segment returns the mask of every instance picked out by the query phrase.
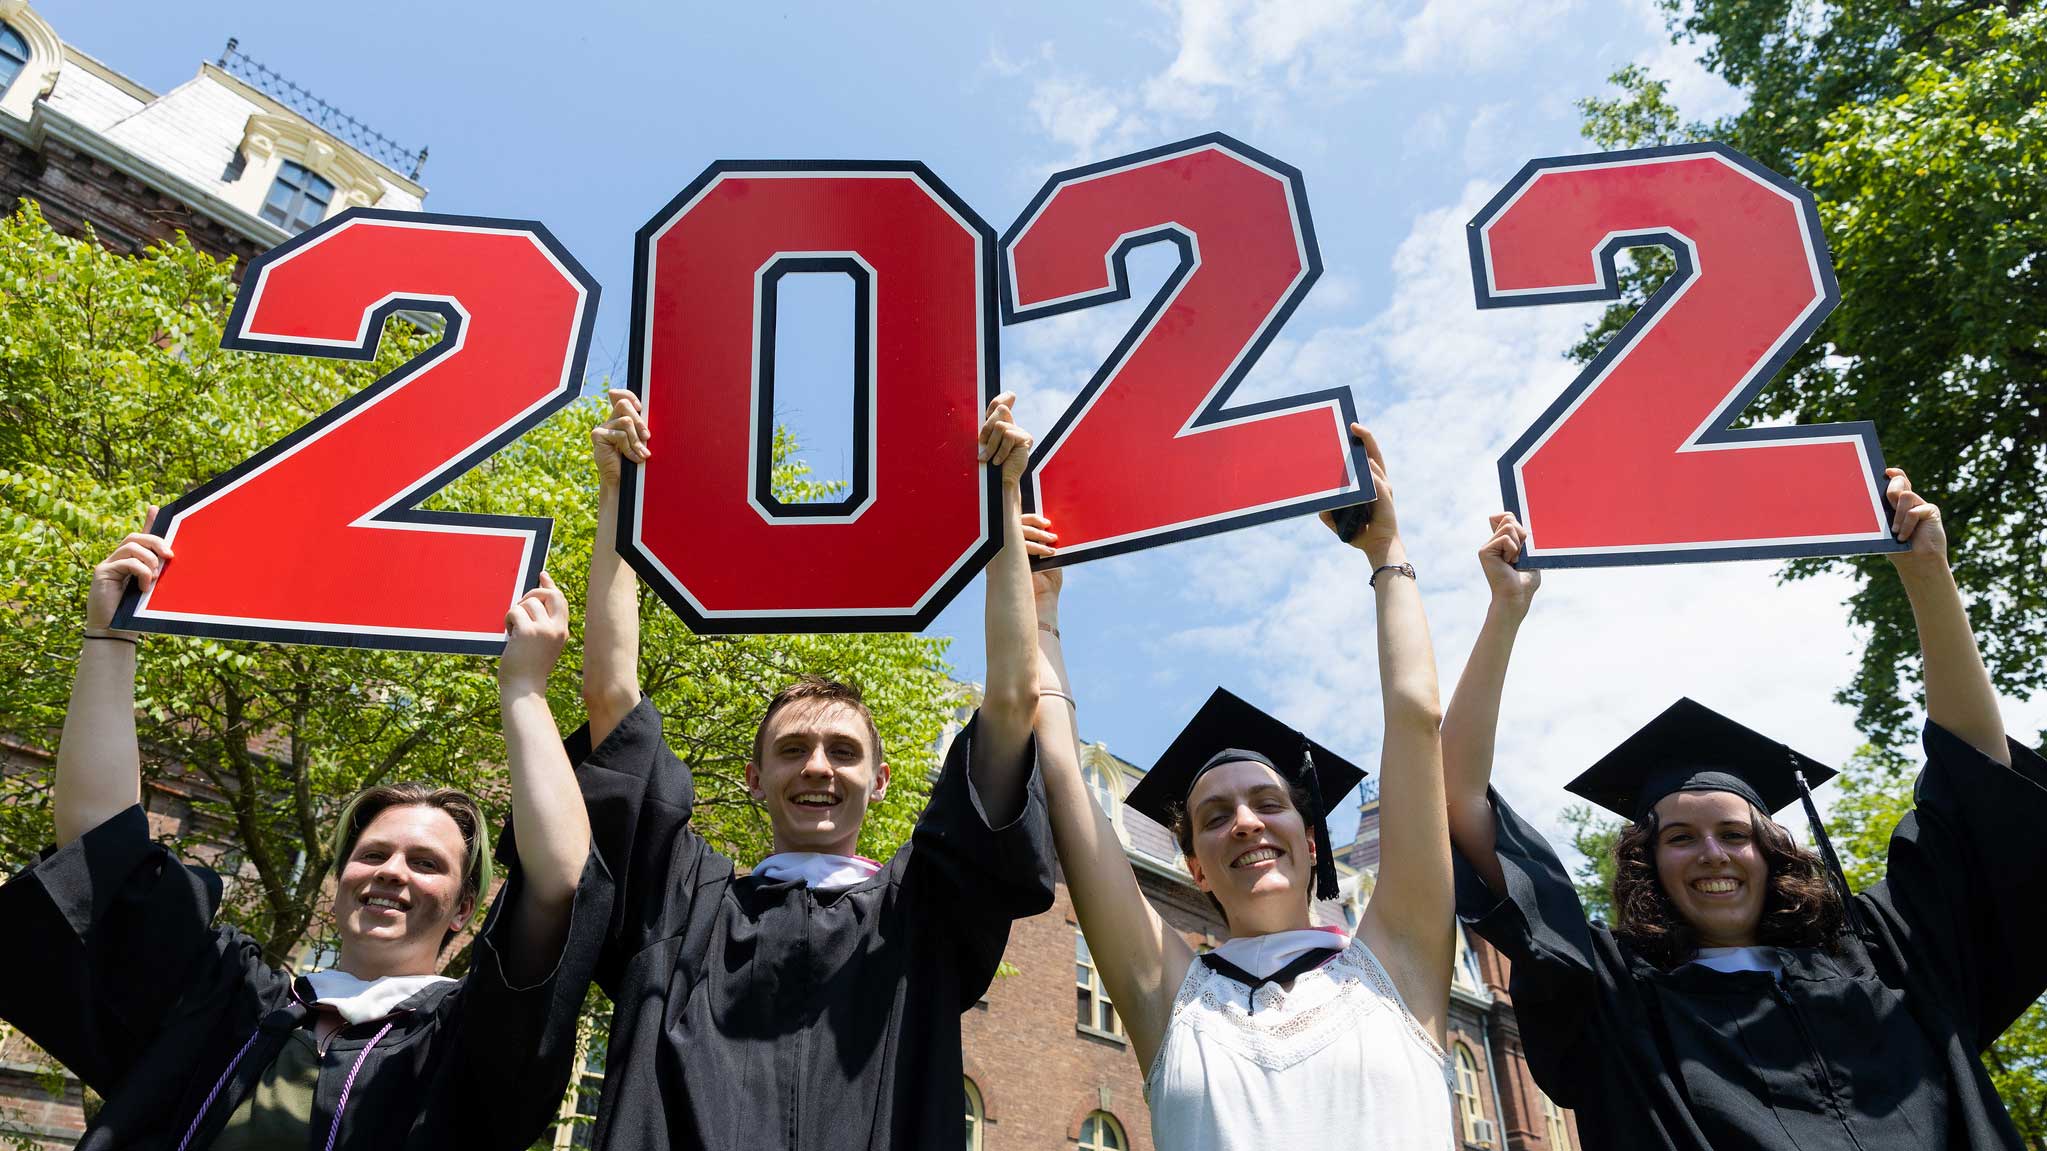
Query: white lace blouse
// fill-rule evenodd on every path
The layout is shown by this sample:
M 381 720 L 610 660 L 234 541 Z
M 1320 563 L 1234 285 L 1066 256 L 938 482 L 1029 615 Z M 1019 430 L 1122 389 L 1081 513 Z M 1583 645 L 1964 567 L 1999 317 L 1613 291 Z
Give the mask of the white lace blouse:
M 1145 1083 L 1155 1146 L 1173 1151 L 1231 1151 L 1333 1148 L 1451 1151 L 1453 1143 L 1452 1070 L 1447 1055 L 1411 1015 L 1385 971 L 1362 941 L 1354 938 L 1332 961 L 1296 977 L 1290 990 L 1269 983 L 1254 991 L 1197 960 L 1190 966 Z

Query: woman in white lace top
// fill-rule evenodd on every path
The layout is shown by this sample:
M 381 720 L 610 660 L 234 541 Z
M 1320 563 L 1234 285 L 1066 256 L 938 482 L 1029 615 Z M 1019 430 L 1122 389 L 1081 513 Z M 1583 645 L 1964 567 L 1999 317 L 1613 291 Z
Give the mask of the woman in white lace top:
M 1370 522 L 1349 542 L 1366 554 L 1378 623 L 1376 634 L 1383 707 L 1381 861 L 1376 889 L 1355 935 L 1311 925 L 1311 901 L 1336 894 L 1325 813 L 1363 774 L 1226 692 L 1219 692 L 1130 798 L 1130 806 L 1171 821 L 1194 883 L 1217 902 L 1229 925 L 1230 941 L 1200 957 L 1144 898 L 1113 826 L 1085 787 L 1058 630 L 1059 568 L 1037 574 L 1042 684 L 1036 734 L 1054 835 L 1077 918 L 1145 1076 L 1155 1146 L 1180 1151 L 1266 1147 L 1450 1148 L 1453 1144 L 1449 1065 L 1443 1051 L 1454 943 L 1452 877 L 1442 781 L 1437 677 L 1424 612 L 1400 537 L 1382 452 L 1364 427 L 1351 427 L 1366 448 L 1378 495 Z M 1041 517 L 1025 517 L 1036 554 L 1052 554 L 1051 523 Z

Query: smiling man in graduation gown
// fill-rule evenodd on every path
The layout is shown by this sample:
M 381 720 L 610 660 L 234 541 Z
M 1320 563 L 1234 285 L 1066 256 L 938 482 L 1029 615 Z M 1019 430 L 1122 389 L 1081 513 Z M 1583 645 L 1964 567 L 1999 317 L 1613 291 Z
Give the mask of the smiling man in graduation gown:
M 1053 898 L 1049 835 L 1031 737 L 1036 700 L 1035 623 L 1018 484 L 1030 443 L 1009 418 L 1007 395 L 992 404 L 982 430 L 982 459 L 1002 472 L 1004 546 L 987 571 L 987 694 L 977 716 L 954 741 L 911 841 L 883 864 L 854 855 L 867 804 L 884 796 L 890 777 L 873 723 L 855 690 L 817 678 L 800 681 L 775 697 L 756 736 L 747 785 L 772 822 L 775 852 L 743 875 L 692 828 L 692 772 L 663 742 L 661 714 L 639 692 L 636 578 L 602 543 L 593 554 L 583 676 L 590 726 L 569 741 L 599 852 L 618 882 L 613 917 L 596 978 L 616 1004 L 594 1145 L 604 1151 L 852 1151 L 962 1146 L 960 1017 L 992 981 L 1014 919 L 1047 911 Z M 621 457 L 649 458 L 648 428 L 631 393 L 613 391 L 613 418 L 592 433 L 602 484 L 598 541 L 615 539 Z

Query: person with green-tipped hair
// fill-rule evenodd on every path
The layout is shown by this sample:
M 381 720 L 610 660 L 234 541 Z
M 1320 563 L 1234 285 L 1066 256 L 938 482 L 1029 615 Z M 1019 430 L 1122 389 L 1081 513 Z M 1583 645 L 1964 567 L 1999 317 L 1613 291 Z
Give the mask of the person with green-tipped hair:
M 511 608 L 498 673 L 517 843 L 500 845 L 508 878 L 477 939 L 469 972 L 460 980 L 438 974 L 442 954 L 490 892 L 493 868 L 484 816 L 475 799 L 457 790 L 402 782 L 367 789 L 345 805 L 331 839 L 338 957 L 332 969 L 298 977 L 269 965 L 256 938 L 213 921 L 223 890 L 218 874 L 178 859 L 153 839 L 142 802 L 134 695 L 139 636 L 109 627 L 128 581 L 147 589 L 174 555 L 161 536 L 133 533 L 93 573 L 75 682 L 57 759 L 54 811 L 58 844 L 0 888 L 9 946 L 0 950 L 0 1014 L 107 1099 L 78 1145 L 85 1151 L 140 1148 L 167 1151 L 331 1151 L 464 1148 L 513 1151 L 530 1146 L 553 1118 L 573 1064 L 576 1023 L 608 909 L 584 809 L 544 694 L 568 632 L 567 604 L 547 576 Z

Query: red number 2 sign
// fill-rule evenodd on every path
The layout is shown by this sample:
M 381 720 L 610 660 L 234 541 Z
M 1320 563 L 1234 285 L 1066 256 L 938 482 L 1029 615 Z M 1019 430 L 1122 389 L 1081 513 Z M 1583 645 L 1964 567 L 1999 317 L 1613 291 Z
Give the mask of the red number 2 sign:
M 1615 257 L 1627 247 L 1664 246 L 1676 257 L 1677 271 L 1498 462 L 1504 498 L 1530 528 L 1522 566 L 1563 567 L 1848 554 L 1901 550 L 1888 531 L 1883 462 L 1872 423 L 1737 429 L 1730 424 L 1838 304 L 1838 291 L 1811 194 L 1723 145 L 1701 144 L 1531 161 L 1468 225 L 1477 306 L 1487 308 L 1618 298 Z
M 1364 452 L 1347 433 L 1355 415 L 1347 388 L 1226 408 L 1231 395 L 1322 271 L 1300 172 L 1225 136 L 1215 134 L 1053 175 L 1004 237 L 1003 320 L 1012 324 L 1129 297 L 1127 255 L 1144 244 L 1170 240 L 1180 251 L 1177 269 L 1033 454 L 1033 503 L 1053 518 L 1060 536 L 1060 554 L 1040 566 L 1071 563 L 1372 499 Z
M 416 504 L 574 399 L 581 385 L 599 287 L 543 227 L 535 223 L 352 209 L 252 261 L 229 320 L 226 348 L 370 360 L 385 320 L 398 309 L 439 313 L 447 326 L 435 346 L 286 437 L 164 509 L 155 526 L 177 553 L 147 595 L 129 594 L 114 623 L 122 628 L 304 643 L 492 654 L 504 647 L 504 612 L 538 577 L 552 530 L 548 519 L 417 511 Z

